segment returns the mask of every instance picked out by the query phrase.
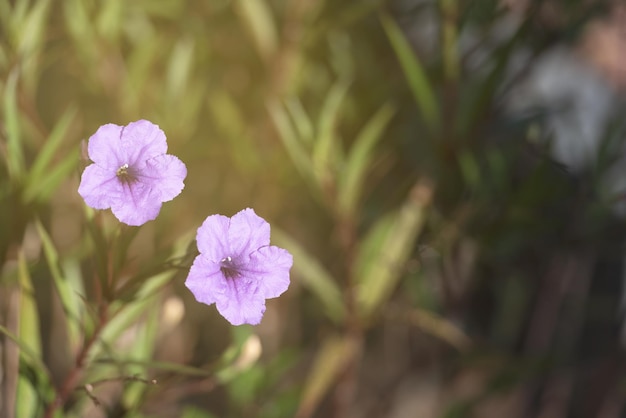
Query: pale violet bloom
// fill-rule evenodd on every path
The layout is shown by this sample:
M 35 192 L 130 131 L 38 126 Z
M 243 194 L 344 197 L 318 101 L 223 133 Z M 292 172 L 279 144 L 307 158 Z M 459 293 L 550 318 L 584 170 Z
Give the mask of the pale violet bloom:
M 166 154 L 167 150 L 166 136 L 158 126 L 146 120 L 140 120 L 124 126 L 109 124 L 103 125 L 90 138 L 88 144 L 88 154 L 93 163 L 84 169 L 78 191 L 88 206 L 97 209 L 106 209 L 110 208 L 119 221 L 132 226 L 138 226 L 156 218 L 160 211 L 163 202 L 170 201 L 180 193 L 184 187 L 184 180 L 187 174 L 186 166 L 175 156 Z
M 265 311 L 265 299 L 278 297 L 287 290 L 290 282 L 289 272 L 293 262 L 291 254 L 282 248 L 270 245 L 270 225 L 251 209 L 244 209 L 230 218 L 222 215 L 212 215 L 207 218 L 197 232 L 196 240 L 200 254 L 194 261 L 185 283 L 198 301 L 209 305 L 215 303 L 219 313 L 233 325 L 250 324 L 254 325 L 259 324 Z

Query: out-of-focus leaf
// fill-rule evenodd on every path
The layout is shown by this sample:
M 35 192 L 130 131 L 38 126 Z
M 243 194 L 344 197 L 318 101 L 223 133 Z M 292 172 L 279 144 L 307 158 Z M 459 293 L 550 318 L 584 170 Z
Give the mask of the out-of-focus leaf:
M 194 56 L 195 43 L 193 38 L 189 37 L 183 37 L 175 44 L 169 62 L 166 81 L 167 94 L 171 98 L 178 98 L 184 95 L 187 89 Z
M 460 153 L 459 158 L 459 164 L 463 178 L 466 184 L 473 189 L 478 190 L 481 185 L 481 170 L 479 165 L 474 156 L 470 151 Z
M 315 131 L 311 119 L 304 109 L 300 100 L 296 97 L 292 97 L 286 101 L 286 106 L 289 113 L 294 122 L 299 137 L 304 144 L 310 145 L 313 143 Z
M 397 212 L 391 212 L 379 218 L 369 229 L 361 241 L 355 261 L 355 274 L 358 280 L 361 280 L 377 261 L 377 258 L 385 240 L 389 234 L 391 229 L 395 225 L 395 220 L 398 214 Z
M 82 0 L 67 0 L 63 2 L 64 21 L 65 26 L 70 34 L 76 46 L 82 62 L 88 68 L 93 68 L 97 58 L 98 51 L 94 27 L 89 8 L 92 2 L 86 2 Z
M 30 353 L 40 359 L 42 355 L 40 327 L 33 287 L 24 254 L 20 251 L 18 262 L 18 271 L 20 287 L 19 316 L 19 326 L 18 337 L 24 346 L 28 347 Z M 17 417 L 37 417 L 39 407 L 42 403 L 37 394 L 37 389 L 24 374 L 20 365 L 20 375 L 18 381 L 16 394 L 15 411 Z M 45 370 L 36 370 L 37 375 L 45 375 Z
M 134 300 L 130 302 L 116 302 L 112 304 L 112 310 L 118 312 L 107 324 L 101 334 L 100 340 L 105 344 L 110 345 L 126 330 L 134 324 L 142 314 L 149 309 L 154 307 L 159 295 L 158 291 L 169 281 L 174 273 L 171 271 L 165 271 L 146 280 L 142 287 L 138 291 Z M 90 358 L 95 358 L 102 349 L 102 345 L 98 345 L 91 352 Z
M 271 9 L 265 0 L 235 0 L 233 4 L 237 13 L 249 31 L 252 37 L 259 54 L 264 60 L 268 61 L 274 56 L 278 43 L 278 38 L 276 26 Z
M 360 132 L 349 154 L 339 182 L 339 194 L 338 196 L 340 211 L 345 214 L 352 214 L 355 209 L 362 192 L 362 187 L 364 182 L 366 171 L 371 160 L 371 154 L 377 142 L 382 138 L 384 130 L 394 114 L 394 110 L 391 105 L 387 104 L 382 106 L 379 110 L 368 122 Z
M 35 50 L 40 48 L 42 41 L 42 35 L 46 27 L 45 21 L 47 18 L 50 4 L 51 4 L 50 0 L 41 0 L 36 2 L 35 2 L 24 22 L 18 29 L 19 38 L 18 51 L 27 58 L 30 58 L 30 56 Z
M 134 340 L 128 350 L 125 357 L 147 362 L 152 359 L 155 350 L 160 314 L 160 309 L 154 309 L 146 312 L 146 320 L 140 324 L 134 336 Z M 122 397 L 122 401 L 127 409 L 131 411 L 138 408 L 141 404 L 141 398 L 148 387 L 145 382 L 131 382 L 127 386 Z M 137 365 L 127 367 L 124 371 L 126 375 L 144 375 L 148 369 Z
M 102 357 L 93 361 L 93 363 L 98 364 L 114 365 L 118 368 L 122 368 L 128 366 L 139 366 L 148 370 L 158 370 L 176 373 L 182 375 L 198 377 L 205 377 L 213 375 L 213 371 L 183 365 L 171 362 L 149 361 L 145 361 L 130 359 L 122 359 Z
M 494 64 L 489 73 L 468 93 L 466 100 L 460 100 L 460 105 L 456 117 L 455 125 L 457 135 L 462 137 L 472 131 L 476 126 L 481 124 L 490 113 L 490 109 L 498 91 L 502 88 L 503 80 L 511 75 L 506 73 L 511 61 L 511 55 L 517 51 L 516 46 L 530 28 L 530 20 L 526 20 L 509 39 L 493 52 L 489 55 L 493 57 Z
M 24 169 L 24 159 L 21 138 L 17 95 L 18 70 L 16 66 L 10 73 L 6 84 L 4 96 L 4 121 L 6 129 L 7 139 L 7 165 L 10 177 L 19 178 L 23 175 Z
M 75 169 L 79 155 L 79 151 L 76 149 L 72 149 L 67 154 L 62 161 L 53 168 L 50 169 L 47 176 L 43 176 L 39 181 L 30 182 L 24 193 L 24 198 L 26 202 L 30 202 L 36 200 L 44 202 L 49 200 L 50 196 L 54 193 L 62 181 L 67 178 L 71 172 Z
M 68 130 L 76 115 L 77 111 L 76 107 L 72 106 L 66 110 L 55 126 L 47 139 L 39 151 L 36 158 L 29 171 L 28 183 L 33 183 L 41 181 L 48 175 L 47 173 L 50 169 L 50 164 L 55 154 L 66 137 Z
M 268 110 L 279 133 L 279 135 L 287 151 L 296 167 L 306 181 L 315 184 L 313 180 L 314 178 L 312 162 L 296 133 L 289 118 L 281 105 L 278 101 L 268 103 Z
M 374 260 L 367 270 L 363 271 L 363 276 L 358 278 L 357 295 L 357 305 L 362 316 L 368 318 L 382 305 L 387 301 L 401 276 L 403 267 L 411 254 L 415 241 L 425 221 L 427 209 L 430 203 L 432 195 L 432 186 L 425 182 L 418 182 L 411 190 L 407 199 L 393 220 L 393 224 L 383 238 L 378 241 L 377 251 Z
M 325 395 L 335 382 L 338 377 L 344 370 L 349 361 L 356 353 L 357 347 L 355 342 L 347 337 L 327 337 L 322 345 L 316 357 L 304 387 L 300 404 L 295 417 L 308 417 L 312 415 Z
M 231 383 L 235 378 L 248 371 L 256 364 L 262 352 L 262 347 L 259 337 L 246 327 L 243 330 L 246 336 L 242 339 L 236 337 L 231 346 L 226 351 L 222 357 L 222 361 L 223 367 L 215 373 L 215 378 L 222 383 Z M 232 331 L 240 331 L 236 329 Z
M 333 158 L 337 153 L 338 143 L 336 135 L 336 126 L 338 119 L 340 106 L 347 91 L 348 87 L 348 83 L 339 80 L 332 88 L 328 94 L 322 107 L 318 123 L 318 134 L 313 149 L 313 168 L 319 184 L 323 186 L 332 179 L 334 173 Z
M 59 256 L 53 243 L 47 232 L 39 220 L 35 224 L 39 234 L 49 270 L 51 274 L 65 314 L 69 344 L 71 352 L 75 353 L 82 342 L 82 333 L 80 325 L 80 320 L 82 313 L 82 301 L 77 291 L 80 290 L 73 287 L 61 270 Z
M 438 131 L 441 123 L 441 118 L 436 98 L 424 68 L 398 26 L 391 18 L 385 15 L 381 15 L 381 21 L 384 29 L 399 60 L 414 97 L 423 115 L 424 120 L 433 131 Z
M 332 319 L 337 322 L 341 321 L 345 314 L 345 310 L 341 294 L 336 282 L 333 278 L 320 263 L 303 248 L 285 233 L 281 231 L 277 228 L 273 226 L 272 233 L 272 238 L 278 245 L 285 248 L 293 255 L 294 261 L 293 269 L 301 279 L 304 286 L 312 292 L 321 301 L 325 308 L 325 313 Z
M 196 407 L 188 406 L 183 409 L 182 413 L 181 418 L 215 418 L 216 416 L 207 411 L 204 410 Z
M 212 114 L 214 123 L 227 139 L 231 148 L 233 157 L 239 168 L 243 171 L 255 171 L 261 164 L 254 145 L 245 129 L 246 123 L 236 102 L 230 94 L 225 89 L 214 90 L 207 96 L 208 100 L 209 108 Z
M 123 0 L 108 0 L 102 3 L 102 6 L 96 22 L 96 26 L 100 35 L 112 42 L 117 41 L 119 37 L 121 27 L 123 22 L 123 13 L 126 2 Z

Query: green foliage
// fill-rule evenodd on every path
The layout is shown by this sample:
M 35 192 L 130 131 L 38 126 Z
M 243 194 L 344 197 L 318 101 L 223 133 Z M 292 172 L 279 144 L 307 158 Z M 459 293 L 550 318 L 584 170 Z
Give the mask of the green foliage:
M 513 114 L 502 106 L 511 87 L 531 70 L 533 59 L 557 42 L 584 34 L 585 23 L 599 11 L 581 2 L 551 1 L 563 19 L 549 19 L 538 2 L 521 11 L 495 1 L 465 3 L 454 0 L 424 2 L 409 11 L 380 0 L 341 2 L 305 0 L 145 0 L 128 2 L 121 0 L 0 0 L 0 276 L 1 392 L 11 397 L 0 406 L 0 416 L 82 417 L 96 410 L 107 416 L 258 417 L 355 415 L 354 404 L 373 417 L 389 405 L 360 402 L 365 398 L 399 399 L 405 384 L 429 387 L 438 399 L 452 399 L 442 416 L 475 416 L 483 403 L 516 390 L 555 365 L 549 362 L 527 365 L 523 350 L 533 326 L 535 296 L 542 296 L 544 278 L 566 270 L 552 254 L 571 252 L 578 263 L 622 247 L 623 224 L 611 214 L 616 192 L 602 183 L 621 162 L 625 128 L 619 117 L 607 124 L 594 165 L 575 179 L 546 156 L 550 146 L 536 145 L 549 136 L 545 120 L 563 109 L 540 109 L 530 116 Z M 265 320 L 258 328 L 228 326 L 213 308 L 198 304 L 182 285 L 196 253 L 195 230 L 210 213 L 231 214 L 250 206 L 272 222 L 272 244 L 286 248 L 294 257 L 290 290 L 277 300 L 268 300 Z M 126 124 L 141 117 L 157 123 L 167 135 L 170 150 L 188 165 L 184 193 L 164 205 L 158 219 L 138 229 L 121 225 L 107 212 L 87 208 L 76 191 L 87 158 L 86 141 L 102 123 Z M 470 396 L 458 396 L 437 372 L 449 378 L 487 376 Z M 587 307 L 577 299 L 558 305 L 558 300 L 583 291 L 577 288 L 554 295 L 555 305 L 579 319 Z M 507 16 L 519 23 L 509 32 L 499 29 Z M 484 354 L 492 360 L 476 366 L 468 357 Z M 519 56 L 531 57 L 517 74 Z M 425 37 L 420 22 L 434 25 Z M 565 325 L 553 338 L 570 332 Z

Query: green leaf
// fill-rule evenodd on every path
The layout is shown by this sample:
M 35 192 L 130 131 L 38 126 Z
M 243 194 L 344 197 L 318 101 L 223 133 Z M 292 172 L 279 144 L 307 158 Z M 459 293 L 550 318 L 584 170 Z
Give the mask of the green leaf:
M 51 275 L 62 305 L 66 318 L 69 348 L 72 353 L 76 353 L 82 342 L 81 319 L 83 311 L 83 303 L 79 291 L 82 290 L 82 280 L 80 278 L 80 272 L 74 269 L 74 277 L 71 282 L 63 273 L 61 269 L 58 253 L 50 237 L 38 219 L 35 224 L 42 243 L 44 253 L 48 266 Z M 81 287 L 75 287 L 80 284 Z
M 273 101 L 268 104 L 268 110 L 285 148 L 297 169 L 309 184 L 314 184 L 313 164 L 306 150 L 303 146 L 295 131 L 291 122 L 282 105 L 277 101 Z
M 52 2 L 49 0 L 39 0 L 34 4 L 24 22 L 18 29 L 19 36 L 20 42 L 19 40 L 18 50 L 23 57 L 28 58 L 34 53 L 34 51 L 40 48 L 42 43 L 42 36 L 46 28 L 45 22 L 48 16 L 49 7 Z
M 351 215 L 355 210 L 361 195 L 367 169 L 371 160 L 372 151 L 379 140 L 383 137 L 383 133 L 394 113 L 394 109 L 390 104 L 385 104 L 378 111 L 368 122 L 360 132 L 355 141 L 348 156 L 345 167 L 340 179 L 338 200 L 341 212 L 347 215 Z
M 387 233 L 378 242 L 375 255 L 371 264 L 363 271 L 357 286 L 357 305 L 362 316 L 368 318 L 387 301 L 402 275 L 403 268 L 411 254 L 415 241 L 425 222 L 426 214 L 432 195 L 432 186 L 424 182 L 415 185 L 410 192 L 408 197 L 399 211 L 394 217 L 392 226 L 387 229 Z
M 107 346 L 111 346 L 122 333 L 136 323 L 144 313 L 158 304 L 158 300 L 162 289 L 171 279 L 174 274 L 174 271 L 165 271 L 147 279 L 138 291 L 134 300 L 129 302 L 114 301 L 111 306 L 111 310 L 116 312 L 115 316 L 108 322 L 101 334 L 100 340 L 101 344 L 95 345 L 89 356 L 90 360 L 96 358 L 103 349 Z
M 336 135 L 336 127 L 339 115 L 340 106 L 347 92 L 348 87 L 348 83 L 344 81 L 338 81 L 331 89 L 325 100 L 320 113 L 318 124 L 318 133 L 313 150 L 313 169 L 319 183 L 322 187 L 332 180 L 334 174 L 333 159 L 337 154 L 338 148 L 338 143 Z
M 438 131 L 441 124 L 441 119 L 436 98 L 426 73 L 421 63 L 415 54 L 411 46 L 396 23 L 389 17 L 385 15 L 381 15 L 381 23 L 399 60 L 404 73 L 408 81 L 410 88 L 427 124 L 431 130 Z
M 67 154 L 63 160 L 57 165 L 49 170 L 48 174 L 44 176 L 38 181 L 29 182 L 24 193 L 24 198 L 26 202 L 36 201 L 44 202 L 49 200 L 51 196 L 57 189 L 63 180 L 69 177 L 69 174 L 75 169 L 79 156 L 79 151 L 76 149 L 72 149 Z
M 309 145 L 313 144 L 315 131 L 311 119 L 307 113 L 298 97 L 292 97 L 286 101 L 286 106 L 290 116 L 293 121 L 298 132 L 298 136 L 305 144 Z
M 264 0 L 235 0 L 233 4 L 237 13 L 247 28 L 252 37 L 259 54 L 264 60 L 269 61 L 274 55 L 276 51 L 278 43 L 278 36 L 275 22 L 269 6 Z
M 20 250 L 18 264 L 18 271 L 20 287 L 19 316 L 19 326 L 18 337 L 24 347 L 28 347 L 29 353 L 37 359 L 41 359 L 42 354 L 40 330 L 40 326 L 33 286 L 31 280 L 24 254 Z M 23 374 L 23 366 L 20 364 L 20 374 L 17 387 L 15 407 L 16 417 L 36 417 L 38 412 L 38 406 L 42 403 L 37 394 L 37 389 L 29 379 Z M 45 375 L 45 369 L 37 371 L 39 374 Z
M 31 167 L 28 177 L 28 184 L 33 183 L 41 182 L 48 176 L 47 172 L 50 168 L 51 161 L 66 137 L 70 126 L 74 120 L 77 110 L 75 106 L 70 106 L 59 120 L 38 153 L 36 158 Z
M 356 352 L 357 348 L 356 343 L 352 340 L 345 337 L 327 337 L 317 354 L 304 388 L 300 404 L 296 416 L 312 416 L 325 395 L 336 381 Z
M 6 127 L 7 139 L 7 165 L 10 176 L 15 179 L 19 179 L 23 176 L 25 167 L 21 138 L 19 115 L 17 100 L 18 67 L 15 67 L 11 72 L 6 83 L 4 97 L 4 122 Z
M 185 95 L 189 82 L 189 78 L 193 64 L 195 44 L 194 38 L 188 37 L 183 37 L 176 43 L 170 56 L 166 80 L 166 87 L 169 98 L 178 98 Z
M 275 227 L 272 228 L 272 237 L 275 243 L 286 249 L 293 255 L 294 261 L 293 269 L 297 273 L 303 284 L 309 290 L 321 301 L 325 308 L 325 313 L 335 322 L 340 323 L 345 314 L 345 310 L 340 291 L 335 280 L 318 261 L 303 248 L 286 234 Z
M 112 42 L 118 41 L 121 27 L 124 22 L 124 7 L 127 3 L 123 0 L 108 0 L 100 4 L 102 4 L 101 10 L 97 18 L 96 26 L 100 35 L 104 38 Z
M 146 313 L 147 318 L 139 326 L 136 331 L 133 344 L 129 348 L 126 357 L 141 361 L 150 361 L 153 357 L 155 349 L 159 323 L 160 309 L 153 309 Z M 136 409 L 141 403 L 141 398 L 149 387 L 143 382 L 132 382 L 127 385 L 121 400 L 128 410 Z M 137 365 L 133 365 L 123 371 L 129 376 L 146 374 L 147 368 Z M 159 302 L 158 306 L 162 306 Z

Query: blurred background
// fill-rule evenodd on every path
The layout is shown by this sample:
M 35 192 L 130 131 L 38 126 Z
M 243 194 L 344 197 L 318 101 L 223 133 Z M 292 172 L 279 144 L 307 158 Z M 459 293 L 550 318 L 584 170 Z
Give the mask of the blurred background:
M 624 297 L 626 149 L 626 5 L 620 0 L 63 0 L 0 0 L 0 417 L 420 417 L 480 417 L 626 417 Z M 233 327 L 211 307 L 197 303 L 183 284 L 195 252 L 195 230 L 209 214 L 231 215 L 249 206 L 272 224 L 272 243 L 288 249 L 294 256 L 291 287 L 282 297 L 268 301 L 262 325 Z M 188 165 L 184 193 L 164 205 L 158 219 L 139 228 L 121 228 L 109 211 L 93 213 L 77 194 L 81 171 L 87 165 L 86 140 L 104 123 L 123 125 L 138 119 L 149 119 L 167 133 L 169 151 Z M 116 284 L 101 294 L 106 273 L 114 272 Z M 103 305 L 112 313 L 109 321 L 101 324 Z M 49 409 L 67 385 L 62 405 Z

